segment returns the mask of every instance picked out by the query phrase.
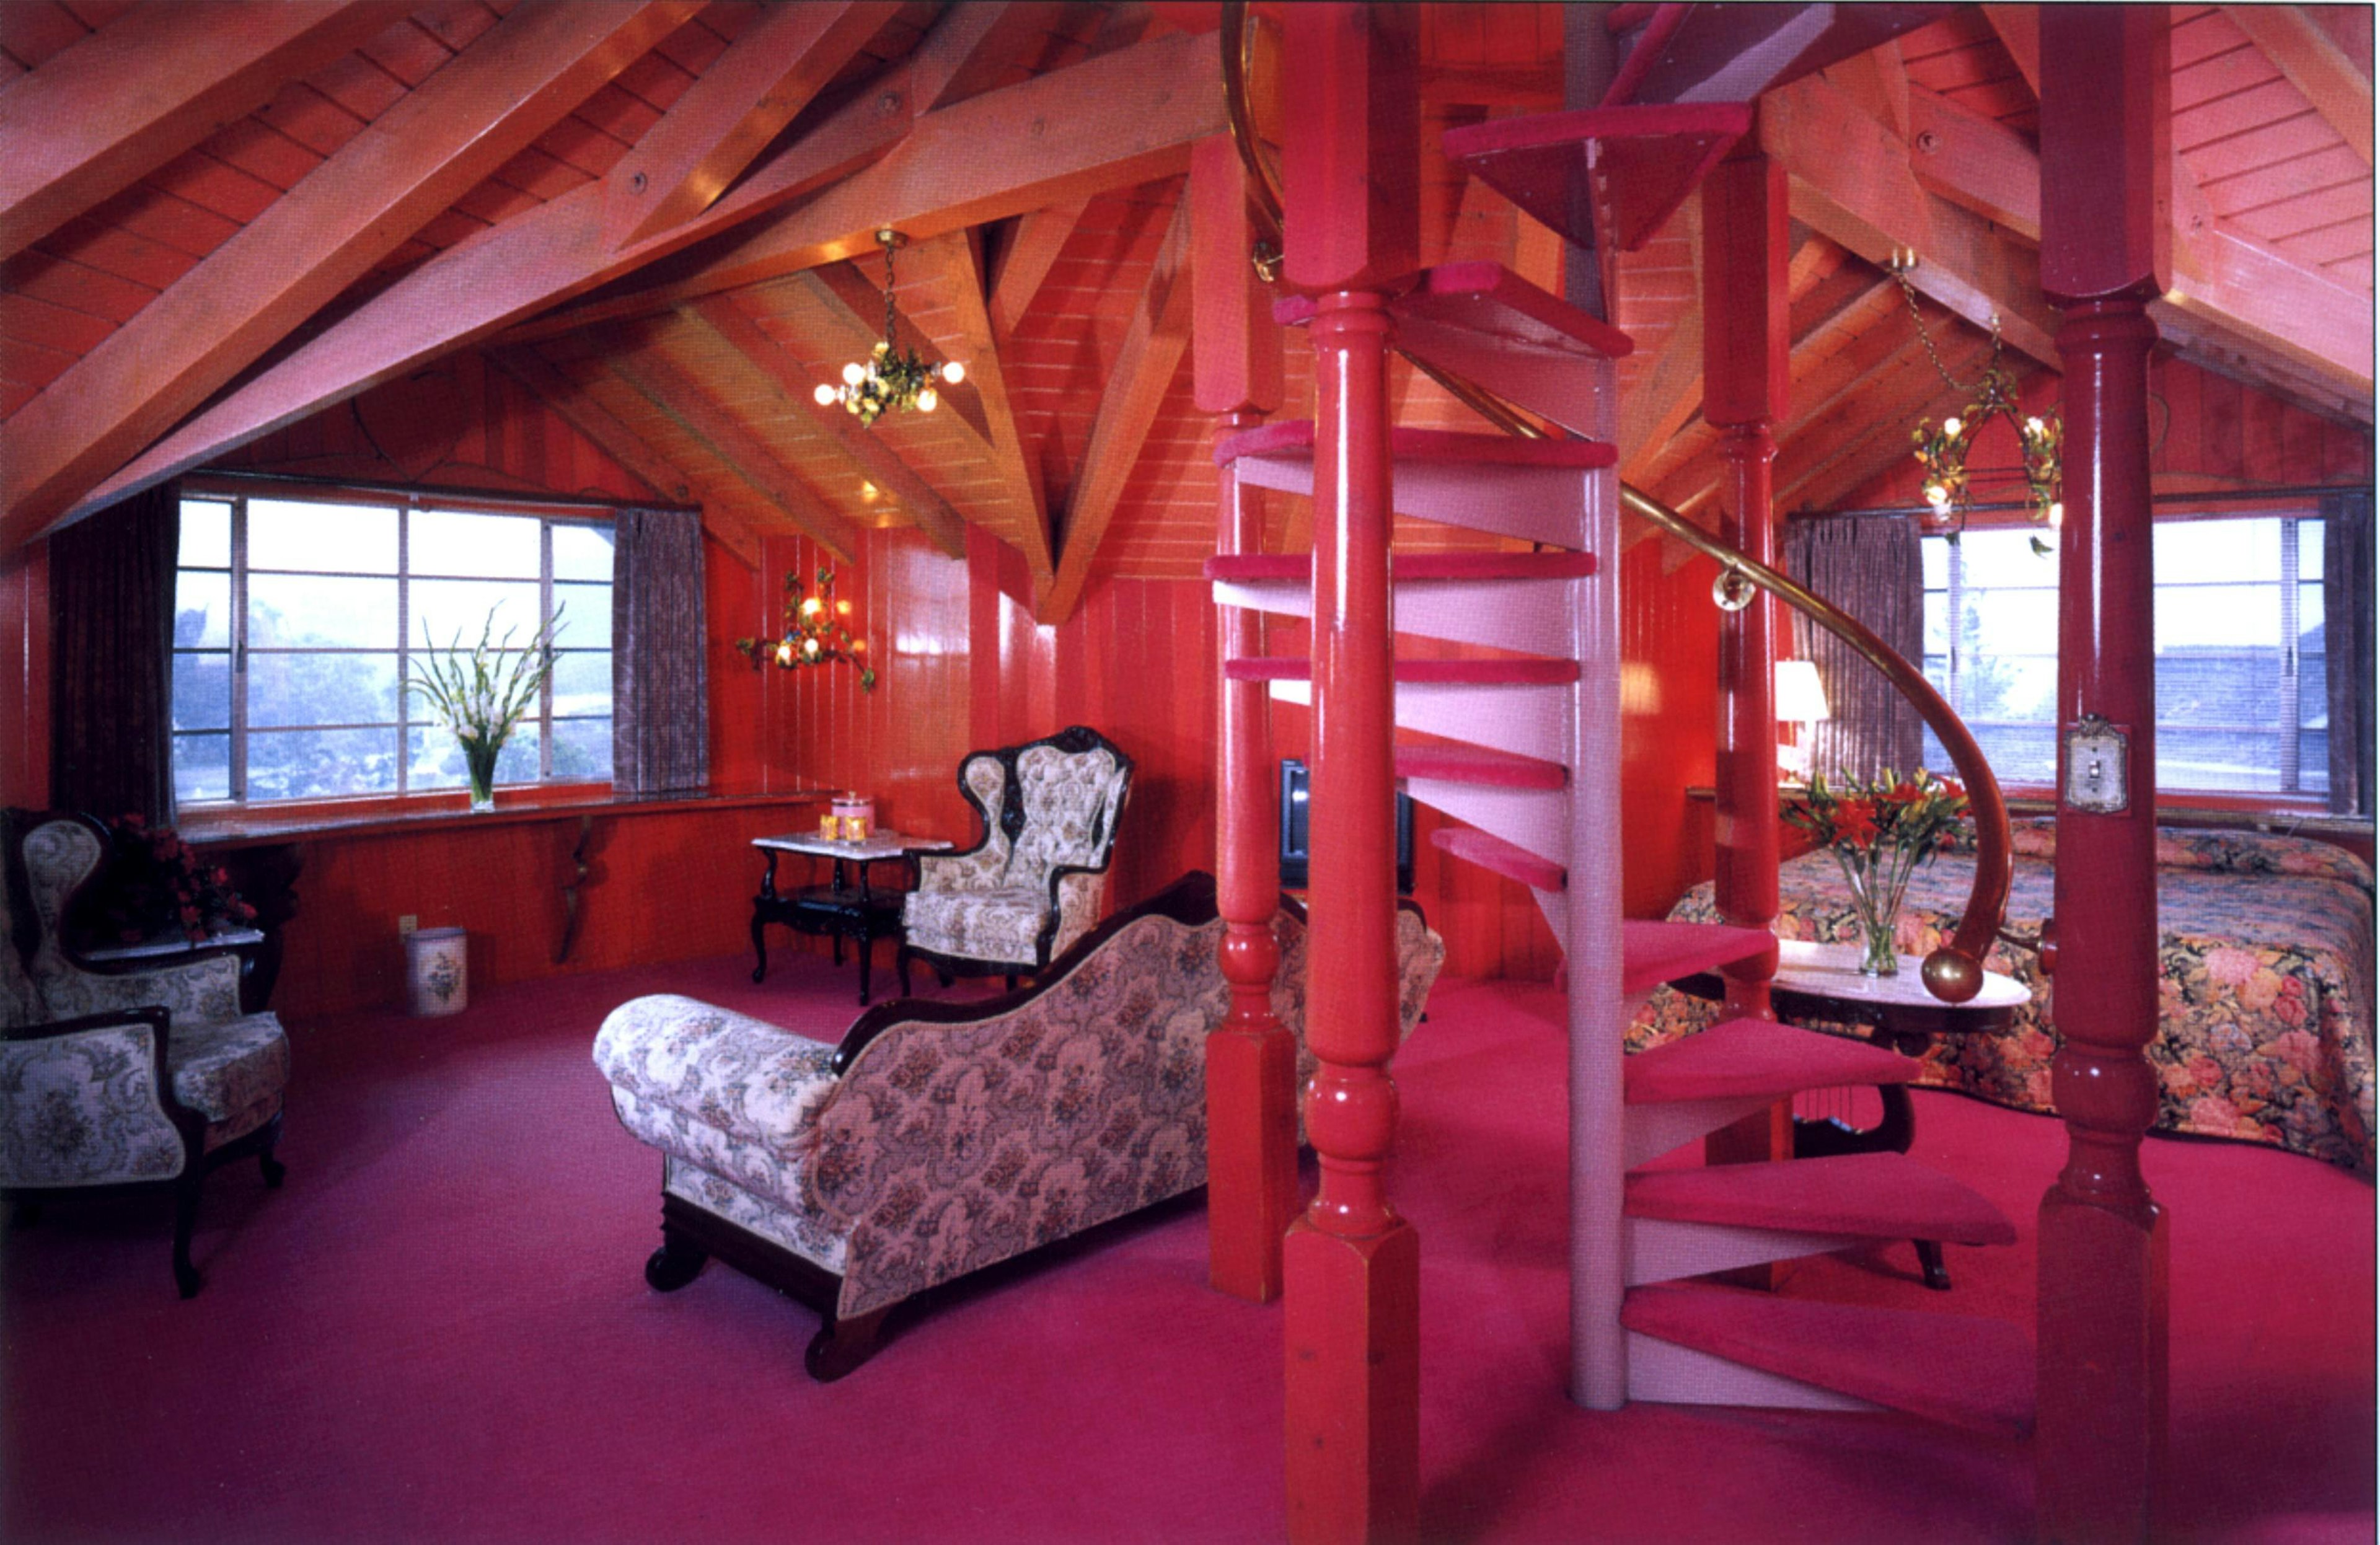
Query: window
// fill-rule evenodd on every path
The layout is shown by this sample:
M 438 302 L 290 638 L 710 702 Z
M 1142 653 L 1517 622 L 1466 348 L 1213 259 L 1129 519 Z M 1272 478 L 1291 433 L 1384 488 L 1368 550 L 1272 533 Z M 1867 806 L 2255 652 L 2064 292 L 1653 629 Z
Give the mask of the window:
M 195 494 L 182 500 L 173 663 L 174 772 L 176 800 L 262 802 L 461 788 L 466 770 L 455 741 L 403 687 L 430 650 L 475 645 L 492 613 L 493 636 L 526 642 L 546 618 L 559 615 L 554 672 L 533 714 L 525 715 L 499 759 L 499 783 L 610 780 L 612 752 L 610 629 L 613 539 L 608 520 L 341 496 L 337 501 L 269 493 Z
M 2315 794 L 2328 788 L 2321 523 L 2319 517 L 2292 515 L 2160 521 L 2155 528 L 2154 563 L 2157 784 L 2177 790 Z M 1925 674 L 1966 723 L 1998 775 L 2009 782 L 2049 785 L 2055 778 L 2058 560 L 2032 552 L 2029 529 L 1970 530 L 1958 541 L 1928 536 L 1922 543 L 1925 594 Z M 1925 736 L 1925 766 L 1948 772 L 1949 760 L 1930 730 Z

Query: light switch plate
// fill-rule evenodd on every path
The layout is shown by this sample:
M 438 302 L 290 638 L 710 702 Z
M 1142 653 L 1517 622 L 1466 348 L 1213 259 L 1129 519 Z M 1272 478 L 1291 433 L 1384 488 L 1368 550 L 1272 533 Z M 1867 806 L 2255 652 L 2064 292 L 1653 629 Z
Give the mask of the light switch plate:
M 2065 729 L 2064 760 L 2067 777 L 2062 800 L 2069 809 L 2089 813 L 2121 813 L 2129 808 L 2129 731 L 2095 714 L 2085 714 Z

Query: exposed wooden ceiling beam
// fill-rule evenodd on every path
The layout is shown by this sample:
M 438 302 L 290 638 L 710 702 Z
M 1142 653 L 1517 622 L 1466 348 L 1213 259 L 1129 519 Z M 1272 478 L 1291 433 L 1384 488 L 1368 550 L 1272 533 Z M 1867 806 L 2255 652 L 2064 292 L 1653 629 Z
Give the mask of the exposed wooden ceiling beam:
M 1049 0 L 1011 0 L 1007 3 L 980 2 L 948 6 L 915 52 L 913 78 L 920 114 L 949 105 L 999 86 L 1002 75 L 1046 44 L 1049 35 L 1062 26 L 1067 6 Z
M 812 373 L 766 333 L 735 297 L 722 295 L 691 303 L 677 313 L 686 326 L 709 336 L 718 347 L 733 351 L 770 381 L 788 412 L 805 420 L 854 463 L 858 472 L 899 502 L 902 508 L 936 546 L 952 557 L 965 556 L 966 522 L 924 479 L 899 457 L 890 445 L 841 407 L 822 408 L 813 395 L 825 378 Z
M 1005 339 L 986 302 L 979 252 L 973 233 L 952 232 L 919 244 L 920 261 L 941 276 L 940 288 L 952 310 L 965 350 L 969 380 L 976 385 L 986 423 L 990 457 L 1023 528 L 1022 550 L 1036 586 L 1046 585 L 1056 573 L 1045 486 L 1026 449 L 1014 416 L 1002 354 Z
M 1945 383 L 1921 348 L 1912 356 L 1905 351 L 1838 412 L 1825 435 L 1805 437 L 1800 456 L 1779 456 L 1776 507 L 1826 509 L 1874 479 L 1912 460 L 1909 430 L 1920 420 L 1937 420 L 1964 408 L 1969 394 Z M 1961 380 L 1979 374 L 1988 356 L 1988 344 L 1970 336 L 1945 351 L 1945 361 Z M 2013 362 L 2012 375 L 2020 381 L 2030 378 L 2036 368 L 2020 359 Z
M 2038 6 L 2030 4 L 1984 4 L 1978 7 L 2002 44 L 2037 103 L 2040 86 L 2039 26 Z
M 694 480 L 531 348 L 525 347 L 486 351 L 490 363 L 535 395 L 548 408 L 662 498 L 682 504 L 695 501 Z M 706 502 L 702 516 L 706 529 L 751 567 L 759 568 L 761 559 L 760 540 L 738 513 L 724 505 Z
M 2374 94 L 2372 79 L 2299 6 L 2228 5 L 2221 7 L 2311 103 L 2318 115 L 2354 150 L 2368 169 L 2374 165 Z
M 175 430 L 82 500 L 73 513 L 84 514 L 191 468 L 559 302 L 842 176 L 894 143 L 909 128 L 905 77 L 896 73 L 757 164 L 733 191 L 702 213 L 655 237 L 615 249 L 603 234 L 610 179 L 584 185 L 514 217 L 477 238 L 448 248 Z M 648 135 L 659 132 L 680 112 L 708 118 L 714 95 L 708 75 L 695 82 Z M 820 38 L 821 65 L 838 69 L 859 46 L 839 27 Z
M 143 6 L 128 12 L 0 89 L 0 142 L 10 148 L 0 159 L 0 258 L 7 257 L 265 103 L 283 84 L 322 67 L 405 17 L 409 7 L 399 0 L 243 2 L 238 4 Z
M 674 362 L 648 337 L 615 333 L 605 339 L 603 364 L 771 507 L 816 539 L 844 563 L 855 563 L 859 543 L 857 529 L 822 504 L 750 427 L 714 399 L 704 383 Z
M 1188 271 L 1189 200 L 1179 202 L 1136 305 L 1094 421 L 1081 470 L 1071 490 L 1054 581 L 1038 595 L 1037 618 L 1043 623 L 1062 622 L 1072 614 L 1087 585 L 1092 565 L 1160 407 L 1175 376 L 1189 340 L 1192 292 Z
M 1088 197 L 1026 213 L 1001 250 L 988 307 L 991 338 L 1004 345 L 1026 311 L 1088 206 Z
M 349 286 L 420 227 L 528 145 L 697 10 L 698 0 L 653 0 L 653 4 L 522 6 L 439 69 L 0 425 L 0 551 L 10 551 L 44 529 L 70 505 Z
M 653 237 L 707 210 L 788 123 L 819 94 L 900 8 L 892 0 L 814 2 L 763 10 L 726 53 L 711 64 L 603 179 L 602 237 L 614 249 Z
M 893 225 L 916 240 L 1183 172 L 1196 140 L 1227 130 L 1217 54 L 1211 38 L 1171 33 L 927 115 L 901 145 L 881 161 L 795 208 L 654 267 L 633 291 L 594 299 L 516 330 L 516 338 L 565 331 L 597 321 L 665 310 L 684 300 L 873 252 L 877 229 Z

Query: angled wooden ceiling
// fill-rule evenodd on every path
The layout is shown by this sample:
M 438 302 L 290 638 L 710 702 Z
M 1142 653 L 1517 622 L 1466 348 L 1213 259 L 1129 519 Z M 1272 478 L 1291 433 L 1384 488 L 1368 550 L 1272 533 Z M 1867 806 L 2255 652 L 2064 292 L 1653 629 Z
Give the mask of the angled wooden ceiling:
M 717 537 L 749 555 L 767 533 L 801 530 L 844 553 L 866 525 L 906 523 L 953 554 L 976 529 L 1023 554 L 1045 615 L 1063 615 L 1096 574 L 1189 578 L 1211 544 L 1210 426 L 1191 408 L 1182 182 L 1191 143 L 1223 128 L 1212 4 L 752 3 L 748 0 L 320 0 L 190 6 L 158 0 L 7 0 L 0 18 L 0 549 L 456 353 L 475 349 L 663 497 L 698 499 Z M 2056 316 L 2038 296 L 2037 19 L 2033 6 L 1974 6 L 1765 96 L 1759 133 L 1792 179 L 1795 404 L 1778 468 L 1787 505 L 1840 501 L 1904 455 L 1907 422 L 1954 407 L 1883 263 L 1894 247 L 1916 250 L 1922 314 L 1952 373 L 1973 375 L 1993 315 L 2024 372 L 2047 367 Z M 2336 420 L 2372 423 L 2372 14 L 2362 6 L 2175 6 L 2176 278 L 2157 317 L 2180 355 Z M 1691 513 L 1710 498 L 1693 201 L 1618 273 L 1617 315 L 1640 341 L 1623 373 L 1627 475 Z M 1559 104 L 1561 6 L 1430 6 L 1425 9 L 1425 108 L 1430 128 Z M 882 270 L 872 231 L 903 229 L 896 289 L 907 342 L 969 372 L 937 414 L 888 417 L 869 431 L 810 397 L 880 330 Z M 1548 285 L 1563 262 L 1560 240 L 1429 152 L 1422 173 L 1427 257 L 1494 257 Z M 1460 426 L 1467 410 L 1401 371 L 1393 385 L 1407 423 Z M 1311 394 L 1300 348 L 1291 347 L 1288 413 Z M 1276 540 L 1301 543 L 1305 512 L 1281 500 Z

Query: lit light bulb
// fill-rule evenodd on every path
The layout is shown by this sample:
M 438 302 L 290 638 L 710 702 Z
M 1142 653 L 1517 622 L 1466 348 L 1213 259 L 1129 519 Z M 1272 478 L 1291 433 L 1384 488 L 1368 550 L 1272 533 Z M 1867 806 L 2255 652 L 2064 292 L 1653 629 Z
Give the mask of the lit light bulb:
M 942 365 L 941 374 L 947 383 L 957 384 L 964 381 L 965 372 L 962 364 L 954 359 Z
M 865 652 L 867 649 L 867 642 L 864 639 L 854 640 L 850 646 L 851 651 L 856 654 Z
M 804 639 L 803 649 L 805 655 L 816 657 L 820 648 L 820 642 L 815 637 Z
M 1924 489 L 1924 495 L 1928 504 L 1938 509 L 1946 507 L 1949 502 L 1949 496 L 1947 489 L 1938 482 L 1928 482 Z
M 2043 420 L 2036 415 L 2025 420 L 2025 427 L 2028 433 L 2036 437 L 2043 434 L 2046 427 Z
M 818 598 L 814 596 L 804 599 L 800 607 L 800 614 L 806 617 L 816 616 L 823 608 L 823 602 Z
M 814 389 L 814 399 L 821 407 L 832 406 L 838 399 L 839 394 L 833 386 L 821 383 Z
M 851 615 L 851 602 L 847 601 L 839 601 L 834 603 L 834 614 L 839 617 L 846 617 Z
M 919 391 L 917 399 L 917 407 L 920 411 L 929 412 L 935 410 L 939 400 L 938 395 L 932 388 L 929 387 Z
M 1943 427 L 1945 435 L 1955 439 L 1962 432 L 1963 425 L 1960 419 L 1955 417 L 1946 420 Z
M 791 641 L 787 639 L 779 641 L 774 652 L 776 663 L 781 666 L 790 666 L 793 662 L 793 651 Z
M 842 378 L 847 385 L 856 386 L 864 380 L 867 372 L 857 362 L 849 362 L 843 367 Z
M 2054 529 L 2062 529 L 2063 508 L 2062 501 L 2053 501 L 2048 508 L 2047 520 L 2050 527 Z
M 871 481 L 863 479 L 860 488 L 860 494 L 864 502 L 874 502 L 880 495 L 880 489 Z

